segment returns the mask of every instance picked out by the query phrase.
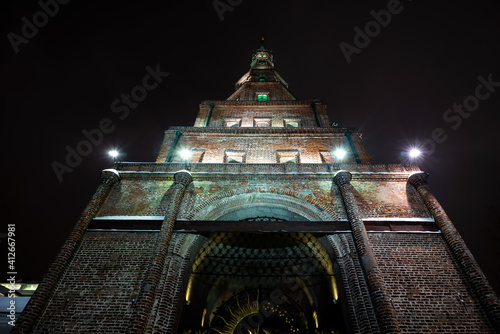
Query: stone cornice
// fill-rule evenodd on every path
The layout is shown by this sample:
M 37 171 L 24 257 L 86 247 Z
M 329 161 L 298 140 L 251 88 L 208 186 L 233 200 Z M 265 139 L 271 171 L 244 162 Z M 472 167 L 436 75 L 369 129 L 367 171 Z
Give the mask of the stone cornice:
M 355 128 L 343 128 L 329 127 L 325 128 L 315 127 L 299 127 L 295 128 L 277 127 L 238 127 L 234 128 L 230 127 L 187 127 L 173 126 L 175 127 L 170 127 L 165 131 L 180 131 L 184 135 L 195 134 L 199 134 L 201 133 L 209 135 L 211 134 L 215 135 L 226 134 L 251 135 L 268 135 L 279 134 L 277 135 L 290 134 L 317 135 L 320 134 L 339 134 L 343 135 L 347 132 L 356 133 L 360 133 L 359 129 Z
M 303 105 L 310 106 L 311 103 L 324 104 L 322 100 L 314 99 L 312 100 L 277 100 L 265 101 L 247 100 L 243 100 L 238 101 L 234 100 L 203 100 L 200 105 L 208 105 L 212 103 L 219 106 L 223 106 L 227 105 L 234 106 L 263 106 L 265 107 L 281 105 Z
M 352 181 L 362 181 L 366 180 L 381 181 L 405 182 L 411 174 L 420 171 L 419 167 L 393 164 L 284 164 L 277 163 L 271 164 L 235 164 L 213 163 L 162 163 L 138 163 L 120 162 L 113 166 L 119 173 L 121 179 L 173 179 L 173 174 L 181 170 L 188 169 L 194 179 L 210 179 L 214 180 L 223 179 L 235 179 L 243 177 L 261 178 L 265 179 L 278 177 L 282 179 L 312 178 L 320 180 L 332 180 L 337 171 L 348 171 L 352 176 Z

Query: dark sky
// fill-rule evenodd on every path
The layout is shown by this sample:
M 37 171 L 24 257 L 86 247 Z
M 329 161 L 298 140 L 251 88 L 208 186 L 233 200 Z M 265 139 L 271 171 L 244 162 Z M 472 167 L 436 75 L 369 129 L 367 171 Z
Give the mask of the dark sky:
M 177 125 L 193 125 L 200 101 L 207 99 L 225 99 L 233 92 L 235 83 L 248 69 L 251 52 L 258 47 L 261 36 L 265 36 L 267 47 L 273 51 L 276 67 L 298 99 L 322 99 L 327 103 L 331 119 L 341 126 L 361 128 L 366 146 L 375 163 L 400 163 L 403 149 L 430 141 L 433 132 L 442 130 L 434 150 L 424 155 L 418 165 L 428 173 L 432 190 L 454 223 L 497 292 L 500 288 L 500 217 L 498 168 L 499 162 L 500 84 L 479 90 L 482 100 L 475 99 L 478 76 L 500 83 L 499 14 L 493 1 L 455 2 L 451 5 L 429 1 L 407 0 L 394 7 L 386 1 L 232 1 L 231 11 L 224 12 L 221 20 L 211 1 L 72 1 L 59 7 L 57 12 L 45 22 L 38 1 L 9 1 L 2 5 L 2 107 L 3 179 L 2 222 L 16 224 L 17 269 L 19 279 L 40 280 L 98 186 L 100 171 L 112 165 L 106 153 L 110 147 L 126 153 L 125 161 L 154 161 L 166 128 Z M 54 161 L 64 163 L 67 145 L 73 148 L 85 138 L 81 131 L 96 129 L 103 118 L 111 119 L 114 129 L 59 182 L 51 166 Z M 141 83 L 148 66 L 155 67 L 171 74 L 122 120 L 111 109 L 112 102 Z M 355 26 L 365 31 L 365 25 L 374 19 L 371 11 L 387 10 L 388 6 L 395 12 L 387 25 L 371 32 L 372 37 L 353 54 L 348 64 L 339 45 L 343 42 L 355 46 Z M 40 25 L 37 33 L 24 29 L 33 35 L 19 45 L 17 54 L 7 36 L 22 35 L 23 18 L 32 23 L 34 14 Z M 471 111 L 447 114 L 447 110 L 465 101 Z M 456 118 L 445 123 L 444 115 Z

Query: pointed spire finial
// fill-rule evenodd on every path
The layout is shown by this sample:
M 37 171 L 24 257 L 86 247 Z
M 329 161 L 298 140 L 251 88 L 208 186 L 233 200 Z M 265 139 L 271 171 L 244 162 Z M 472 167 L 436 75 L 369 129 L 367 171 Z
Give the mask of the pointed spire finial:
M 259 49 L 264 50 L 266 49 L 264 45 L 264 37 L 261 38 L 261 43 Z

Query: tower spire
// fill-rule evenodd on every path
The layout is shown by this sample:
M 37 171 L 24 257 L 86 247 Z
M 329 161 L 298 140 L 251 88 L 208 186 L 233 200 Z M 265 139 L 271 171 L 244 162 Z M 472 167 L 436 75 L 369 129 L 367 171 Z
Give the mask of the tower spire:
M 264 45 L 264 36 L 263 38 L 262 36 L 260 45 L 259 50 L 266 50 L 265 46 Z
M 264 37 L 261 37 L 260 45 L 258 49 L 254 50 L 251 59 L 250 70 L 241 77 L 236 83 L 235 87 L 236 91 L 227 100 L 256 100 L 260 101 L 275 100 L 279 100 L 283 101 L 290 100 L 297 100 L 288 89 L 288 85 L 284 80 L 274 69 L 274 65 L 272 52 L 265 47 L 264 42 Z

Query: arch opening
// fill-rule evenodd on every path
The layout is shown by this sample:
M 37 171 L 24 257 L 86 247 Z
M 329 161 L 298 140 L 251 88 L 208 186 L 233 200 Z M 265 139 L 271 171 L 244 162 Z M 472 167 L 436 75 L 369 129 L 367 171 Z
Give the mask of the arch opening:
M 314 235 L 307 233 L 231 233 L 223 232 L 210 234 L 194 260 L 186 294 L 187 305 L 184 306 L 179 328 L 179 333 L 269 333 L 343 333 L 345 329 L 342 312 L 338 298 L 335 277 L 329 255 Z
M 240 189 L 243 192 L 225 196 L 222 194 L 214 196 L 215 200 L 210 199 L 195 208 L 189 218 L 193 220 L 242 220 L 257 216 L 269 216 L 291 221 L 325 221 L 336 220 L 324 208 L 311 203 L 298 195 L 293 196 L 270 192 L 251 192 Z M 250 212 L 254 209 L 255 213 Z

